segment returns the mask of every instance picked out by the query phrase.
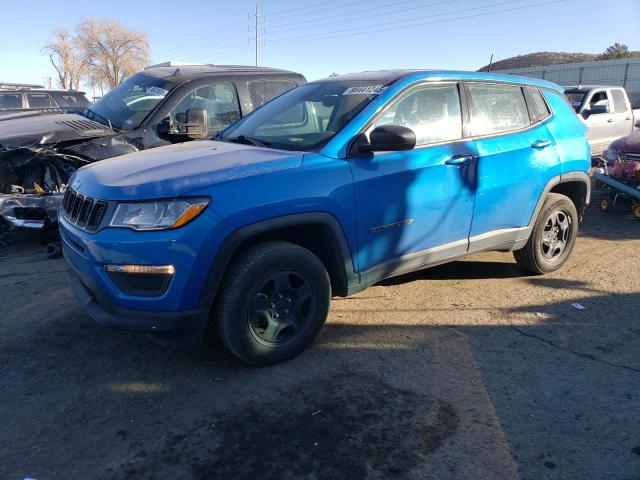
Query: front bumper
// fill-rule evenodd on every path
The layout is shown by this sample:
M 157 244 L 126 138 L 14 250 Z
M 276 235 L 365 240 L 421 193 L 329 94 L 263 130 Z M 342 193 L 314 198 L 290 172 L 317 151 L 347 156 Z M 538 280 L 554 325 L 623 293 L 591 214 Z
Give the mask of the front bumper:
M 94 233 L 87 232 L 70 223 L 63 214 L 58 216 L 62 249 L 70 270 L 70 282 L 72 289 L 89 314 L 100 324 L 118 328 L 151 332 L 176 334 L 185 336 L 204 333 L 208 320 L 212 298 L 205 290 L 205 283 L 221 242 L 229 233 L 230 227 L 208 208 L 197 220 L 175 230 L 148 232 L 137 232 L 125 229 L 106 228 Z M 156 296 L 135 295 L 122 290 L 105 269 L 105 265 L 172 265 L 176 270 L 164 292 Z
M 101 325 L 122 329 L 151 332 L 155 333 L 196 334 L 203 332 L 208 316 L 200 309 L 178 312 L 143 311 L 119 308 L 110 303 L 96 291 L 92 290 L 82 282 L 81 278 L 73 266 L 69 263 L 70 269 L 68 273 L 70 287 L 85 309 L 94 320 Z

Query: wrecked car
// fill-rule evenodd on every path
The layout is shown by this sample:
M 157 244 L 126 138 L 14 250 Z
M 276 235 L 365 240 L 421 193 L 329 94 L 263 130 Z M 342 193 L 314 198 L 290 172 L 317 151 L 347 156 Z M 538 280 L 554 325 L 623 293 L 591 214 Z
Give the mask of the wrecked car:
M 27 228 L 57 234 L 57 212 L 70 175 L 85 164 L 138 151 L 191 140 L 209 138 L 272 98 L 307 81 L 300 73 L 262 67 L 189 65 L 166 62 L 146 69 L 130 77 L 91 106 L 71 112 L 55 111 L 21 112 L 0 116 L 0 228 Z

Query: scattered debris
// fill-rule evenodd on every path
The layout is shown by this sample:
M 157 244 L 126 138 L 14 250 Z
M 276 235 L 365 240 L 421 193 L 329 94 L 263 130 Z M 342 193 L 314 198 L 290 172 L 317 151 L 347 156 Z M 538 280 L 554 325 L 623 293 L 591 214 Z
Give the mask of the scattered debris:
M 321 409 L 319 410 L 318 410 L 313 413 L 312 412 L 312 416 L 316 416 L 315 415 L 320 413 L 324 410 Z
M 580 310 L 584 310 L 587 308 L 585 307 L 579 303 L 575 302 L 577 303 L 572 303 L 571 306 L 576 309 Z

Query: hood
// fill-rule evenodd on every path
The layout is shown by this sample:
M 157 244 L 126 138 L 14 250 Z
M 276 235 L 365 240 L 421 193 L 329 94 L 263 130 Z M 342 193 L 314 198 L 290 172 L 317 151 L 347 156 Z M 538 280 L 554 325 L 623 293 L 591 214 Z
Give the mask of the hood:
M 63 142 L 75 142 L 108 135 L 113 135 L 114 131 L 101 123 L 73 113 L 42 113 L 35 115 L 31 114 L 17 116 L 13 115 L 0 117 L 0 144 L 8 148 L 33 147 L 40 145 L 48 145 Z
M 608 147 L 618 152 L 640 153 L 640 129 L 635 129 L 631 134 L 626 137 L 621 138 L 615 141 Z
M 253 175 L 261 174 L 298 167 L 302 163 L 303 153 L 214 141 L 193 141 L 174 145 L 147 150 L 101 161 L 82 168 L 70 179 L 71 186 L 83 194 L 106 200 L 129 200 L 173 197 L 217 183 Z

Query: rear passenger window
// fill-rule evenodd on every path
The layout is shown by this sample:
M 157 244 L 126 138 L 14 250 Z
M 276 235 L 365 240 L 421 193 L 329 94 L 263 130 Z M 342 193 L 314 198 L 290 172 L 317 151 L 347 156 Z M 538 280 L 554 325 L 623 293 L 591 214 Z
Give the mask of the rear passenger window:
M 374 123 L 374 128 L 379 126 L 392 124 L 408 127 L 416 133 L 416 145 L 422 145 L 458 139 L 462 137 L 462 117 L 458 89 L 456 84 L 447 84 L 445 85 L 431 85 L 418 87 L 402 95 L 390 105 Z
M 45 93 L 28 93 L 27 96 L 28 104 L 30 109 L 39 108 L 51 108 L 56 106 L 49 95 Z
M 22 95 L 19 93 L 0 93 L 0 109 L 18 109 L 22 108 Z
M 528 126 L 530 122 L 529 116 L 523 93 L 520 87 L 509 85 L 494 85 L 475 83 L 469 83 L 468 87 L 471 95 L 471 128 L 473 136 L 477 136 L 514 130 Z
M 626 101 L 624 95 L 620 90 L 615 89 L 611 91 L 614 108 L 615 113 L 623 113 L 627 111 L 627 106 Z
M 255 81 L 249 83 L 249 92 L 252 104 L 254 109 L 259 107 L 268 101 L 297 86 L 297 84 L 292 81 L 280 80 L 278 81 Z
M 537 88 L 531 87 L 526 87 L 530 102 L 529 109 L 531 121 L 532 123 L 536 123 L 542 121 L 550 115 L 550 112 L 541 92 Z

